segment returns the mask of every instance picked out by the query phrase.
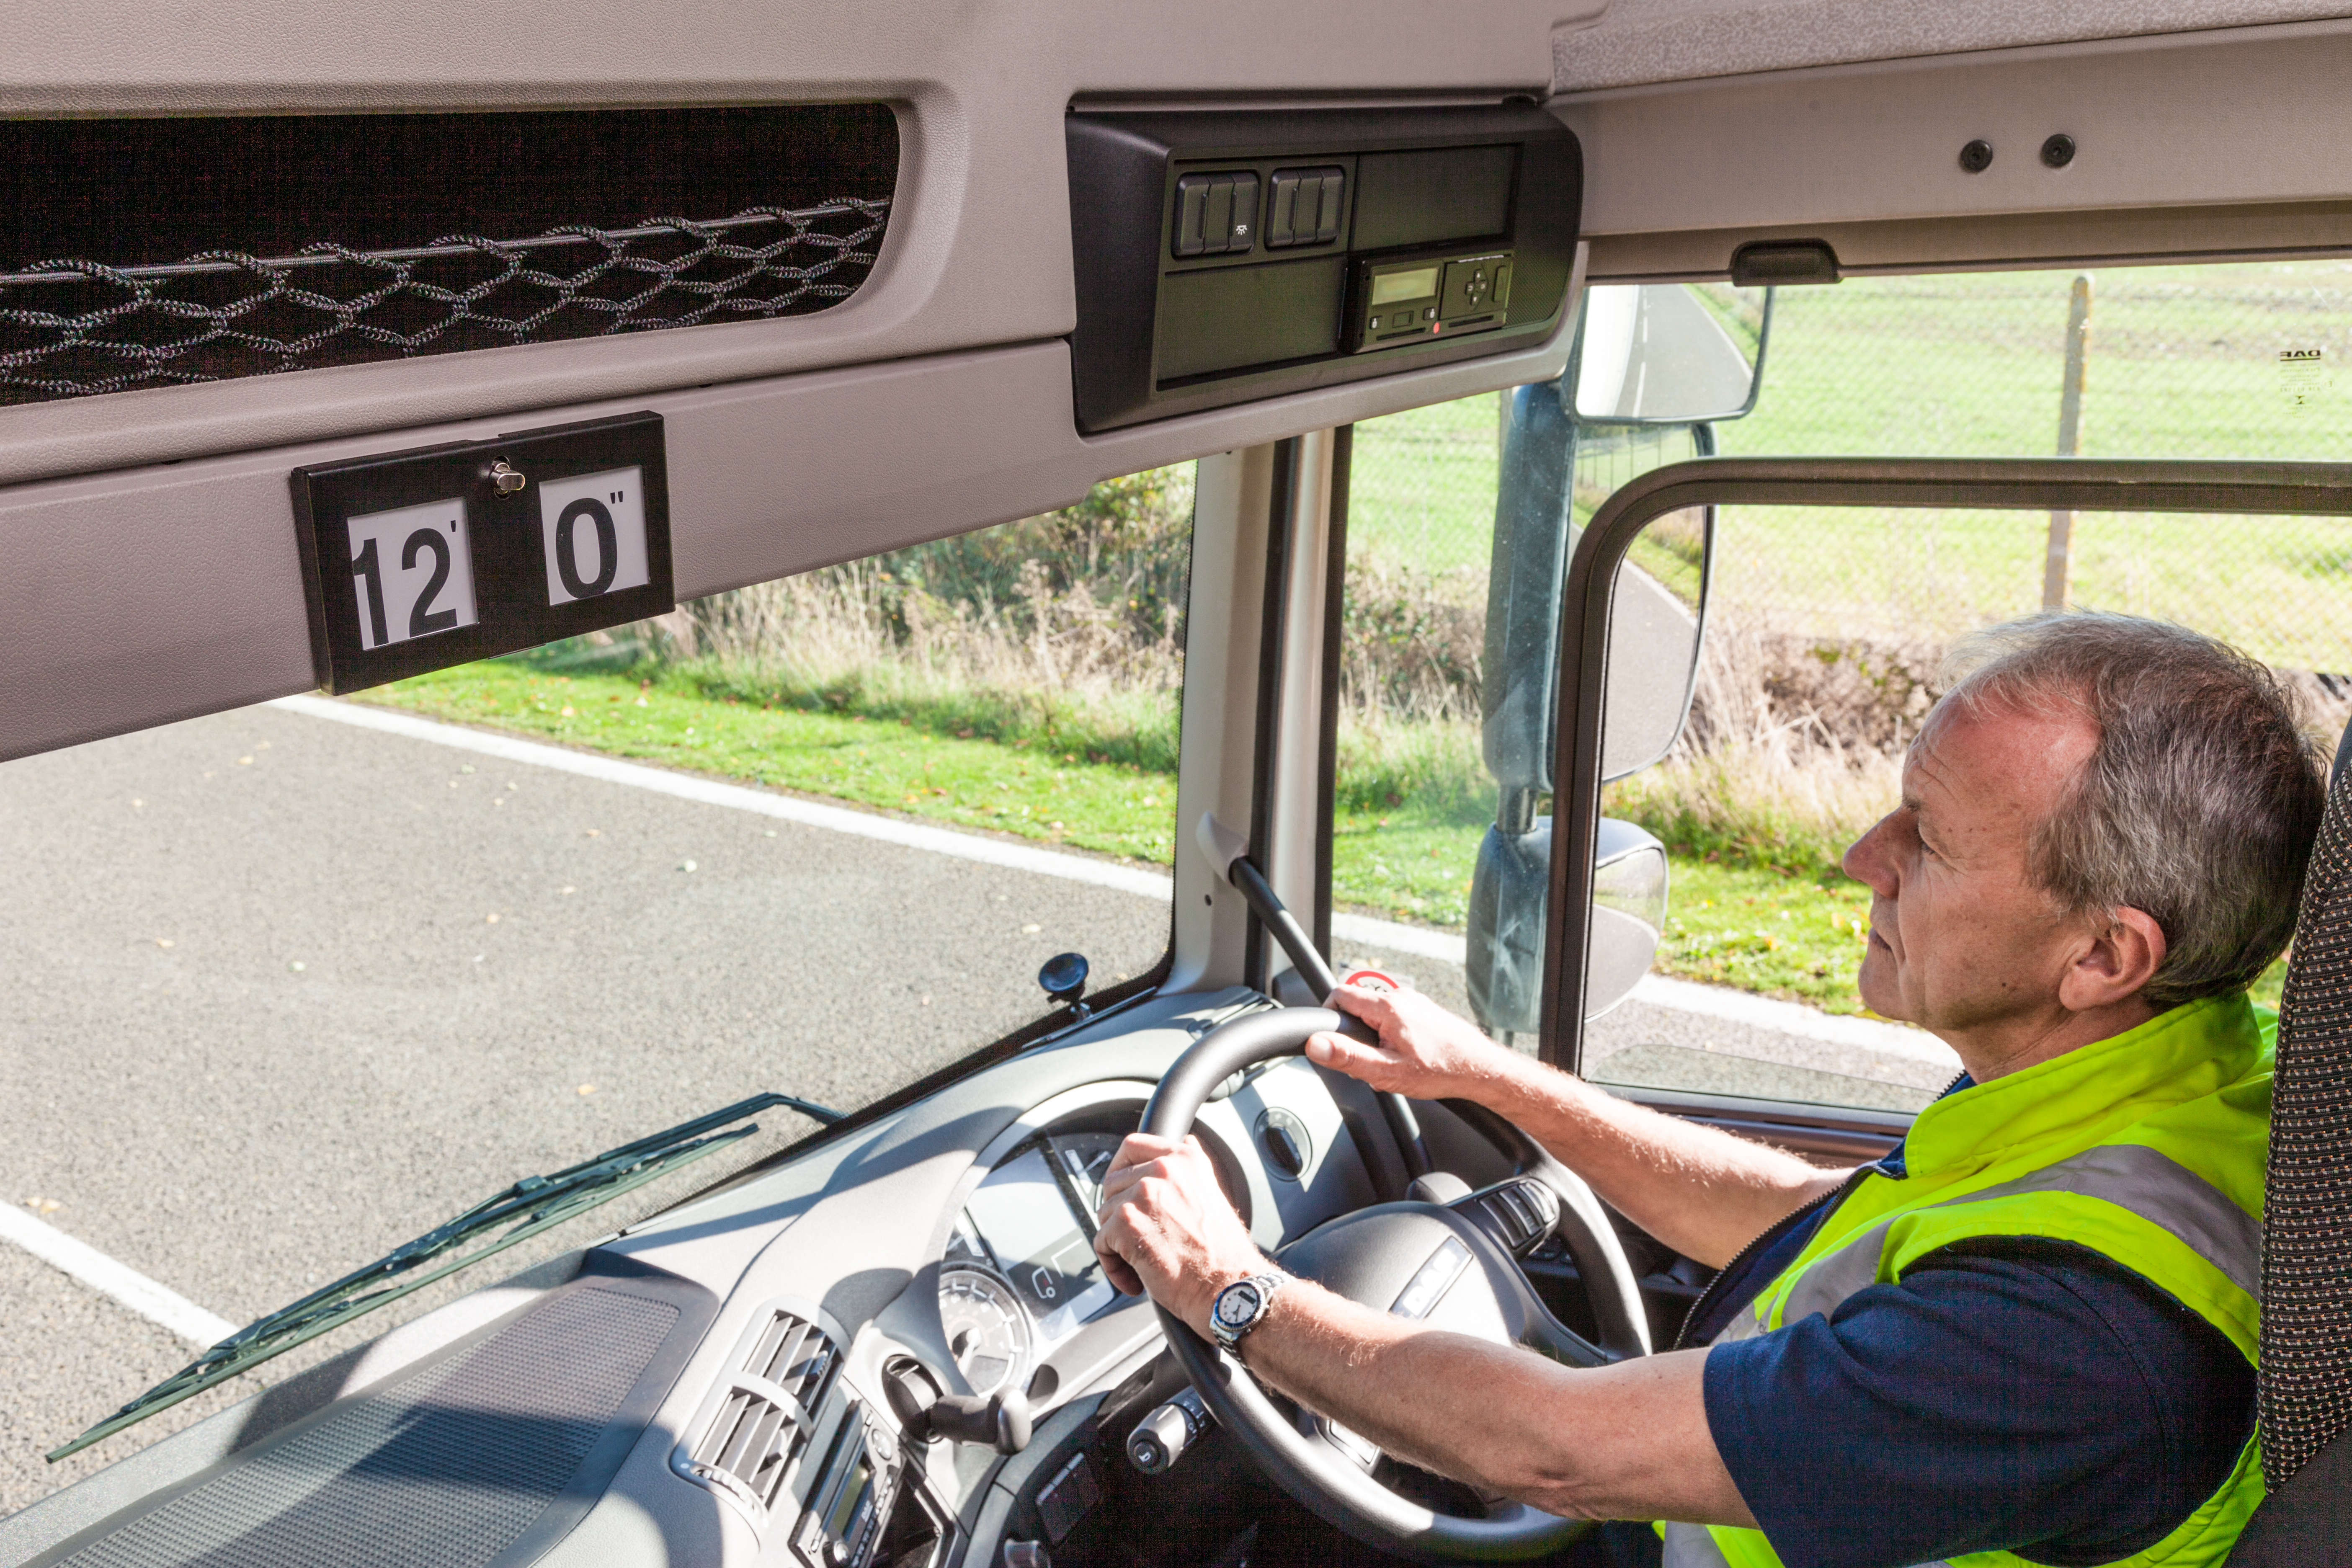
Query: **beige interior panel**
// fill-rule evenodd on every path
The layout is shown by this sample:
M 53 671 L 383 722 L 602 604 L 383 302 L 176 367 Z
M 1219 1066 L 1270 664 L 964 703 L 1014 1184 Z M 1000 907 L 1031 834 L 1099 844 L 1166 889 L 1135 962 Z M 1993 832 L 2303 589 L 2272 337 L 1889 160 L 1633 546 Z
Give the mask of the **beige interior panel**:
M 1207 0 L 1175 10 L 1052 0 L 977 5 L 937 0 L 858 6 L 834 0 L 719 0 L 698 6 L 553 5 L 524 0 L 419 0 L 394 10 L 260 0 L 163 13 L 136 0 L 77 0 L 19 15 L 0 54 L 0 116 L 882 100 L 898 105 L 903 160 L 889 229 L 875 273 L 851 301 L 815 316 L 641 333 L 0 409 L 0 482 L 97 470 L 835 366 L 1058 337 L 1074 326 L 1064 115 L 1072 100 L 1213 95 L 1223 102 L 1335 95 L 1545 94 L 1555 9 L 1536 0 L 1496 0 L 1465 26 L 1456 7 L 1419 0 L 1389 10 L 1377 29 L 1336 0 L 1274 7 Z
M 1738 246 L 1756 240 L 1807 238 L 1828 242 L 1846 274 L 2103 265 L 2352 254 L 2352 201 L 2074 213 L 2034 213 L 1863 223 L 1784 226 L 1609 236 L 1591 242 L 1591 281 L 1617 282 L 1723 278 Z
M 1564 14 L 1553 41 L 1556 92 L 1827 65 L 2330 18 L 2347 14 L 2343 0 L 2132 0 L 2128 5 L 2079 0 L 1583 0 L 1576 15 Z
M 2248 221 L 2277 223 L 2278 209 L 2352 199 L 2352 118 L 2336 110 L 2352 69 L 2352 23 L 2313 24 L 1817 69 L 1556 98 L 1550 107 L 1583 142 L 1587 171 L 1582 225 L 1612 277 L 1626 273 L 1615 236 L 1812 233 L 1828 226 L 1946 220 L 1957 251 L 1968 253 L 1967 221 L 2031 214 L 2139 213 L 2226 205 L 2254 205 Z M 2078 151 L 2065 168 L 2046 168 L 2037 153 L 2053 132 L 2073 136 Z M 1980 137 L 1995 146 L 1992 166 L 1970 175 L 1958 163 L 1962 145 Z M 2215 249 L 2226 214 L 2199 234 L 2197 249 Z
M 294 467 L 652 408 L 665 416 L 677 594 L 684 599 L 1049 510 L 1074 500 L 1104 478 L 1559 374 L 1567 354 L 1564 325 L 1539 348 L 1080 438 L 1074 426 L 1068 346 L 1058 341 L 402 430 L 0 490 L 0 757 L 19 755 L 310 689 L 314 679 L 288 475 Z

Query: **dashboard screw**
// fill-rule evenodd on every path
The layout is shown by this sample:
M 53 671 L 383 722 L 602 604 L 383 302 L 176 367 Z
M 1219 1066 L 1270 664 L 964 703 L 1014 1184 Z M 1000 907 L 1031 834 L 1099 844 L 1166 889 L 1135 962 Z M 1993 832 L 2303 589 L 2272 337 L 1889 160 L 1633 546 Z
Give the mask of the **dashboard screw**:
M 1965 144 L 1959 153 L 1958 163 L 1963 171 L 1971 174 L 1982 173 L 1993 162 L 1994 149 L 1990 142 L 1981 139 L 1975 139 Z
M 2042 163 L 2053 169 L 2063 168 L 2071 163 L 2076 153 L 2076 143 L 2071 136 L 2062 133 L 2049 136 L 2042 144 L 2040 153 Z

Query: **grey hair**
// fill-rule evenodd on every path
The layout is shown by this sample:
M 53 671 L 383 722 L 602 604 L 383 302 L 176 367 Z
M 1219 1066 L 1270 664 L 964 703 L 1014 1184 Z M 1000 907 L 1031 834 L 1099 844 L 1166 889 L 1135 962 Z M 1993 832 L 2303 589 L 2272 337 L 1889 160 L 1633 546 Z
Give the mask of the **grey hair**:
M 2295 694 L 2260 662 L 2219 641 L 2168 622 L 2100 612 L 2043 613 L 1989 628 L 1958 642 L 1945 663 L 1946 703 L 1974 712 L 2078 713 L 2096 729 L 2097 745 L 2057 805 L 2029 837 L 2029 873 L 2071 913 L 2136 908 L 2156 920 L 2167 938 L 2167 956 L 2141 994 L 2159 1009 L 2248 987 L 2283 951 L 2293 933 L 2307 861 L 2325 806 L 2324 766 Z

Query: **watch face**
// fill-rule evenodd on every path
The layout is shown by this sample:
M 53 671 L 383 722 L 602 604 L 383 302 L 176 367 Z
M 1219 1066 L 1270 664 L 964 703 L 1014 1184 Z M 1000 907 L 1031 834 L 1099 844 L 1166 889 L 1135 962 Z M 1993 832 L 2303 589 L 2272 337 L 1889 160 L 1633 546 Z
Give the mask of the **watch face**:
M 1237 1328 L 1249 1322 L 1260 1307 L 1259 1292 L 1252 1282 L 1239 1282 L 1220 1294 L 1213 1307 L 1213 1314 L 1221 1323 L 1229 1328 Z

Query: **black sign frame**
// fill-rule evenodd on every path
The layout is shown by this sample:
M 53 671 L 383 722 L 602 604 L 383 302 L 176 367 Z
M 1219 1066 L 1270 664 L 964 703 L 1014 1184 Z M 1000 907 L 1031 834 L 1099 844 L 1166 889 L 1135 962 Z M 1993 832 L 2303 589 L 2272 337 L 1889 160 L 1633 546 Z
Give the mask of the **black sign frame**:
M 296 468 L 290 476 L 317 676 L 323 690 L 341 694 L 664 614 L 676 608 L 663 420 L 648 412 Z M 364 645 L 356 597 L 342 585 L 352 576 L 350 520 L 455 498 L 463 499 L 478 622 L 369 648 Z M 541 530 L 541 485 L 630 467 L 641 470 L 648 582 L 559 604 L 549 602 Z

